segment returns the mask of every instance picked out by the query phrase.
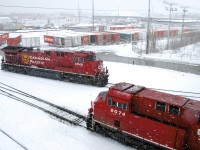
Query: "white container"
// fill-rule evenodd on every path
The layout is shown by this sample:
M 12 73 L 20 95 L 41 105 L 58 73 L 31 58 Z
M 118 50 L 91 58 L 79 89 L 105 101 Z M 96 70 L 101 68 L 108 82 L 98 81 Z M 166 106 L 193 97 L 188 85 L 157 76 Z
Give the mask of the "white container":
M 65 47 L 72 47 L 72 37 L 65 37 Z
M 72 45 L 73 47 L 80 46 L 81 46 L 82 42 L 81 44 L 81 36 L 74 35 L 76 36 L 71 36 L 72 40 Z
M 40 37 L 32 37 L 28 38 L 22 38 L 22 42 L 21 45 L 25 47 L 39 47 L 40 45 Z

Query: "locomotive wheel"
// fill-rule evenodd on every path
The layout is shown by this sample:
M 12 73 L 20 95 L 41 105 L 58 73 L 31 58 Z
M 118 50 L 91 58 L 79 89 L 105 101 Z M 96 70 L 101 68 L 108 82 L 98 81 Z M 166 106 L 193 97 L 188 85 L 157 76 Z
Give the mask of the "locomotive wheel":
M 93 130 L 93 124 L 92 115 L 91 115 L 87 118 L 86 123 L 88 131 L 89 130 Z
M 96 132 L 100 133 L 101 135 L 106 136 L 106 133 L 102 127 L 98 125 L 96 125 L 95 128 Z
M 147 145 L 146 147 L 145 143 L 138 143 L 138 150 L 143 150 L 147 149 Z
M 121 137 L 119 137 L 118 140 L 120 143 L 125 144 L 126 144 L 125 141 L 125 139 Z

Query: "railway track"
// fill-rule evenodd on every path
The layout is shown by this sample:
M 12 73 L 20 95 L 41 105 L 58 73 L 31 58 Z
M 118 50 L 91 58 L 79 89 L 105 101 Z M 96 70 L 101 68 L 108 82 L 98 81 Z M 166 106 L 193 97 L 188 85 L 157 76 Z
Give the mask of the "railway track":
M 3 134 L 15 143 L 20 147 L 25 150 L 29 150 L 28 149 L 14 138 L 10 135 L 1 129 L 0 128 L 0 132 Z
M 82 115 L 77 112 L 72 111 L 68 109 L 54 104 L 44 100 L 32 95 L 17 89 L 4 83 L 0 82 L 0 94 L 10 98 L 17 101 L 21 102 L 25 104 L 43 111 L 44 112 L 48 114 L 62 122 L 66 122 L 76 126 L 80 126 L 86 128 L 85 123 L 86 117 Z

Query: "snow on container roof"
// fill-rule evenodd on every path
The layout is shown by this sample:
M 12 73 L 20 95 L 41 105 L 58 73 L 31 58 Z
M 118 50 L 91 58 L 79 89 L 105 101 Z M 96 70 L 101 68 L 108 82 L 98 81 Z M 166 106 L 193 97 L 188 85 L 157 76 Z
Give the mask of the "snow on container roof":
M 146 30 L 137 28 L 138 29 L 134 29 L 122 30 L 109 30 L 105 32 L 108 32 L 120 33 L 125 34 L 132 34 L 140 32 L 146 32 Z
M 78 25 L 71 26 L 69 26 L 73 28 L 74 27 L 92 27 L 93 25 L 93 24 L 76 24 Z M 98 26 L 102 24 L 94 24 L 95 25 L 93 26 Z

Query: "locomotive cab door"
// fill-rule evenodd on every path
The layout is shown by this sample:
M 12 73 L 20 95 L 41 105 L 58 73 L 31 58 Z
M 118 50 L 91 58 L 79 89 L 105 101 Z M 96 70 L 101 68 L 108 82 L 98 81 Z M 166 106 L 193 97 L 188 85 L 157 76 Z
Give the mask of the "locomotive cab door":
M 120 100 L 116 98 L 110 97 L 108 95 L 107 102 L 107 115 L 109 119 L 109 121 L 108 121 L 113 127 L 119 129 L 117 130 L 121 130 L 122 129 L 124 120 L 128 120 L 126 119 L 128 116 L 128 111 L 127 113 L 128 107 L 128 103 L 122 100 Z

